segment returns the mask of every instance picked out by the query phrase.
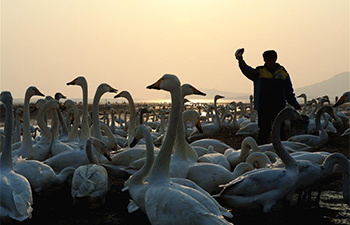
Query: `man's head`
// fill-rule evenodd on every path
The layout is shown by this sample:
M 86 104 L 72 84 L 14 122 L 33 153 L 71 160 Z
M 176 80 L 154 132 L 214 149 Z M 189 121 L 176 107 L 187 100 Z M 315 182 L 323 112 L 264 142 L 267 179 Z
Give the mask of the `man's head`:
M 271 68 L 275 67 L 277 58 L 277 52 L 273 50 L 268 50 L 263 53 L 263 58 L 267 67 L 271 67 Z

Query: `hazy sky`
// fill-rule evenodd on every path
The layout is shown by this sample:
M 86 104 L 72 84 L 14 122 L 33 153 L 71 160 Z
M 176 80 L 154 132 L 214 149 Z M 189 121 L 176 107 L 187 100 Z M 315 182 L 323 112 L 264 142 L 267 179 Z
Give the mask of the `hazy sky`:
M 89 85 L 89 98 L 93 98 L 97 86 L 104 81 L 120 91 L 128 90 L 135 99 L 154 98 L 163 97 L 164 93 L 144 88 L 166 73 L 176 74 L 183 83 L 189 83 L 198 88 L 213 89 L 235 92 L 252 92 L 252 83 L 241 74 L 233 54 L 237 48 L 244 47 L 246 63 L 254 67 L 263 64 L 261 53 L 266 49 L 275 49 L 278 53 L 278 60 L 290 73 L 294 89 L 325 80 L 341 72 L 349 71 L 349 0 L 175 0 L 1 0 L 1 90 L 9 90 L 15 98 L 23 98 L 27 86 L 34 85 L 47 96 L 59 91 L 71 98 L 81 98 L 81 88 L 65 85 L 79 75 L 85 75 Z M 104 96 L 113 97 L 113 93 Z

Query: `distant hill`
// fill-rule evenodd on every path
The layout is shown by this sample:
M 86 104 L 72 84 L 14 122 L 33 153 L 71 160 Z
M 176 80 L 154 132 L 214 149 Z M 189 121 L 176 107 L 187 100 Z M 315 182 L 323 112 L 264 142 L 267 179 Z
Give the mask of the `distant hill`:
M 331 101 L 334 101 L 335 97 L 336 96 L 340 97 L 343 93 L 350 90 L 350 72 L 343 72 L 321 82 L 306 86 L 305 87 L 297 88 L 295 90 L 296 95 L 303 93 L 307 94 L 308 99 L 314 98 L 321 97 L 325 95 L 328 95 Z

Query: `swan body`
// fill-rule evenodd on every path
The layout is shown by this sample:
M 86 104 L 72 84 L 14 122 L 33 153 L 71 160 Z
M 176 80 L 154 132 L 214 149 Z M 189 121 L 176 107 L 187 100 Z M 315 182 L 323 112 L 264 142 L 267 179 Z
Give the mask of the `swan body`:
M 231 167 L 229 162 L 227 158 L 222 153 L 218 153 L 214 151 L 212 146 L 209 146 L 209 151 L 210 153 L 204 155 L 198 158 L 198 162 L 205 162 L 212 163 L 220 165 L 224 167 L 228 170 L 231 171 Z
M 5 104 L 6 110 L 6 120 L 5 137 L 3 149 L 1 156 L 0 163 L 0 189 L 1 193 L 0 204 L 0 217 L 1 221 L 7 222 L 12 220 L 23 221 L 31 217 L 33 209 L 32 207 L 33 203 L 32 191 L 29 183 L 27 179 L 23 176 L 17 173 L 13 170 L 11 145 L 12 141 L 12 119 L 13 101 L 11 93 L 6 91 L 2 91 L 0 95 L 0 100 Z
M 35 192 L 39 192 L 53 185 L 58 185 L 64 183 L 68 177 L 74 173 L 75 168 L 71 167 L 68 167 L 64 169 L 58 174 L 55 173 L 53 169 L 49 166 L 39 161 L 35 160 L 28 160 L 21 158 L 15 157 L 14 170 L 17 173 L 22 175 L 27 178 L 32 188 Z
M 216 152 L 223 153 L 229 148 L 231 148 L 231 146 L 230 146 L 225 143 L 221 141 L 216 139 L 206 138 L 204 139 L 198 140 L 191 143 L 190 145 L 193 146 L 200 146 L 208 149 L 210 145 L 213 146 L 213 147 Z
M 105 200 L 105 196 L 108 190 L 108 175 L 107 171 L 104 167 L 99 164 L 97 157 L 94 157 L 92 150 L 92 143 L 99 152 L 110 160 L 107 147 L 103 142 L 95 138 L 90 137 L 87 141 L 86 148 L 86 153 L 89 160 L 90 164 L 80 166 L 74 172 L 72 181 L 71 194 L 73 198 L 73 205 L 82 198 L 88 198 L 88 201 L 91 202 L 99 201 L 103 204 Z
M 224 188 L 218 196 L 221 198 L 232 207 L 243 209 L 247 209 L 262 208 L 264 212 L 269 212 L 278 200 L 279 200 L 291 195 L 296 187 L 299 171 L 296 161 L 290 156 L 281 143 L 279 133 L 282 122 L 287 119 L 292 119 L 296 120 L 298 115 L 296 111 L 290 108 L 284 108 L 277 116 L 273 125 L 272 134 L 273 144 L 278 155 L 286 165 L 284 168 L 274 169 L 264 169 L 254 170 L 246 173 L 227 184 L 221 186 Z

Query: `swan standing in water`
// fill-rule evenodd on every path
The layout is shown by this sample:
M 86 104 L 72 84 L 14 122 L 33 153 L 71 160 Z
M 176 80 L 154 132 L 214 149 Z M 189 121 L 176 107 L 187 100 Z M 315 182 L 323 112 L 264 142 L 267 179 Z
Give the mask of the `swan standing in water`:
M 6 110 L 6 116 L 5 137 L 3 149 L 1 156 L 0 163 L 0 189 L 1 193 L 0 204 L 0 217 L 1 221 L 9 222 L 12 220 L 23 221 L 31 217 L 33 209 L 32 207 L 33 203 L 32 192 L 30 185 L 27 179 L 23 176 L 17 173 L 13 170 L 11 145 L 12 139 L 12 123 L 13 117 L 12 113 L 13 107 L 13 101 L 11 93 L 7 91 L 3 91 L 0 95 L 0 100 L 5 104 Z
M 167 134 L 160 151 L 151 170 L 149 178 L 149 187 L 145 195 L 145 209 L 151 224 L 170 224 L 168 225 L 183 224 L 185 225 L 190 224 L 232 224 L 225 220 L 221 214 L 219 207 L 208 197 L 194 189 L 170 182 L 170 160 L 180 114 L 181 106 L 181 95 L 180 82 L 175 75 L 166 74 L 154 84 L 148 86 L 149 89 L 162 89 L 170 92 L 172 103 Z
M 99 161 L 92 151 L 92 144 L 97 149 L 99 153 L 103 155 L 109 160 L 111 160 L 108 154 L 108 150 L 105 144 L 101 140 L 91 137 L 87 140 L 86 149 L 86 154 L 89 160 L 90 164 L 81 166 L 76 169 L 73 175 L 71 190 L 71 194 L 73 198 L 73 204 L 83 198 L 88 198 L 88 202 L 93 202 L 98 201 L 103 205 L 105 201 L 105 196 L 108 190 L 108 175 L 107 171 L 103 166 L 99 165 Z
M 296 187 L 297 180 L 298 180 L 299 169 L 296 162 L 284 148 L 281 143 L 279 131 L 283 121 L 289 119 L 295 120 L 299 117 L 302 118 L 294 109 L 288 108 L 284 108 L 277 116 L 273 124 L 272 135 L 273 144 L 277 154 L 285 164 L 285 168 L 273 169 L 261 169 L 248 172 L 225 185 L 222 185 L 224 188 L 218 196 L 232 207 L 243 209 L 250 209 L 262 207 L 264 212 L 269 212 L 277 201 L 291 195 Z

